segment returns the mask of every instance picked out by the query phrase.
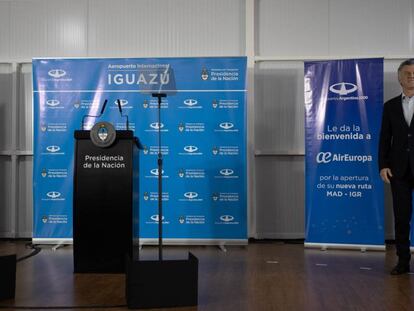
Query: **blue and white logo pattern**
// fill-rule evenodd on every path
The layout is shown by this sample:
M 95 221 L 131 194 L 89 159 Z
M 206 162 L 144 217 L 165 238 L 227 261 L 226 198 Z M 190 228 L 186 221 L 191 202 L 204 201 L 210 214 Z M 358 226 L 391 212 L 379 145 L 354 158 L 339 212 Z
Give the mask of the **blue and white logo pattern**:
M 205 58 L 109 59 L 37 59 L 33 61 L 34 143 L 34 238 L 72 238 L 72 218 L 74 131 L 81 129 L 82 118 L 86 115 L 98 115 L 104 101 L 108 100 L 108 107 L 100 118 L 85 117 L 84 128 L 89 131 L 97 122 L 105 121 L 112 123 L 117 131 L 125 128 L 125 119 L 119 116 L 118 104 L 129 118 L 129 125 L 144 146 L 140 154 L 139 193 L 133 199 L 139 200 L 140 218 L 135 228 L 142 238 L 157 238 L 158 209 L 158 170 L 157 159 L 160 151 L 163 159 L 163 168 L 161 174 L 163 185 L 162 191 L 164 238 L 191 240 L 191 239 L 220 240 L 232 239 L 243 240 L 247 238 L 246 168 L 246 106 L 246 57 L 241 57 Z M 161 101 L 161 120 L 158 119 L 158 101 L 150 94 L 165 91 L 168 96 Z M 159 131 L 161 135 L 161 150 L 158 149 Z

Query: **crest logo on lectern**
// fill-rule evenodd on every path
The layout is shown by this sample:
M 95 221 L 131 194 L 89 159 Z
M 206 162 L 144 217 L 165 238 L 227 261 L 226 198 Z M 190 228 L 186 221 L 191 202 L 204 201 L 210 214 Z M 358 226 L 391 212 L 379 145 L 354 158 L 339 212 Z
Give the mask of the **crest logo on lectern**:
M 99 147 L 104 148 L 111 146 L 114 142 L 116 138 L 116 133 L 115 129 L 111 123 L 107 122 L 97 122 L 92 128 L 90 132 L 90 136 L 91 140 L 95 146 Z
M 48 217 L 47 216 L 43 216 L 42 218 L 42 222 L 45 223 L 49 222 L 48 221 Z

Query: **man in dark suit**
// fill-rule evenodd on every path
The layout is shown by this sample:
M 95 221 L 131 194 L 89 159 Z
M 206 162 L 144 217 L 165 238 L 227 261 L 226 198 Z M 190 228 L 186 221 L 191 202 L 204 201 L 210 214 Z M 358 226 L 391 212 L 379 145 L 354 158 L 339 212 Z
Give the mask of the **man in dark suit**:
M 396 250 L 398 258 L 398 264 L 392 269 L 391 274 L 396 275 L 404 274 L 410 272 L 410 224 L 412 212 L 412 193 L 414 186 L 414 122 L 413 118 L 414 106 L 414 59 L 408 59 L 400 64 L 398 71 L 398 77 L 403 93 L 391 99 L 384 104 L 379 146 L 379 163 L 380 175 L 383 181 L 391 184 L 393 203 Z

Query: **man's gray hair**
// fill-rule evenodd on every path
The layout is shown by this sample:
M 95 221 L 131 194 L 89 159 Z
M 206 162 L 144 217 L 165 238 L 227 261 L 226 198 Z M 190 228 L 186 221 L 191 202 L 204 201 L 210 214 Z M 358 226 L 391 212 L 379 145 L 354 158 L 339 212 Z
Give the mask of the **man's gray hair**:
M 401 69 L 405 66 L 410 65 L 414 65 L 414 58 L 410 58 L 412 59 L 408 59 L 404 61 L 399 65 L 398 69 L 398 73 L 400 73 Z

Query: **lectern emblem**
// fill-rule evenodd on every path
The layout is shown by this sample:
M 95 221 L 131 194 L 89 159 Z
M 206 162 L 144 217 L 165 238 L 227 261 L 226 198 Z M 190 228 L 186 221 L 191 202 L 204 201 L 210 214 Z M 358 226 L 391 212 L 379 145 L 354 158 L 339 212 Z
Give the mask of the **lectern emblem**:
M 149 195 L 148 192 L 145 192 L 144 195 L 144 200 L 148 201 L 147 200 L 149 199 Z
M 214 109 L 217 108 L 218 105 L 216 100 L 214 99 L 212 103 L 212 106 Z
M 213 147 L 212 151 L 213 155 L 217 155 L 218 153 L 218 148 L 217 147 Z
M 102 139 L 100 140 L 105 141 L 107 139 L 108 135 L 108 131 L 106 127 L 102 126 L 98 131 L 98 135 L 99 139 Z
M 47 173 L 46 169 L 43 169 L 41 173 L 41 175 L 44 179 L 47 175 Z
M 218 193 L 213 193 L 212 196 L 213 201 L 217 201 L 219 197 Z
M 42 218 L 42 222 L 45 223 L 47 223 L 48 219 L 48 217 L 47 216 L 43 216 Z
M 92 128 L 90 132 L 90 136 L 91 140 L 95 146 L 99 147 L 104 148 L 111 146 L 114 142 L 116 138 L 116 133 L 115 129 L 111 123 L 105 122 L 97 122 Z
M 143 104 L 143 108 L 146 109 L 148 108 L 148 101 L 146 100 L 144 100 Z
M 180 178 L 183 178 L 184 176 L 184 170 L 182 169 L 180 169 L 178 174 Z
M 179 218 L 179 222 L 180 224 L 184 224 L 185 220 L 185 217 L 184 216 L 180 216 Z
M 180 123 L 178 127 L 179 131 L 182 132 L 184 131 L 184 124 L 182 123 Z

